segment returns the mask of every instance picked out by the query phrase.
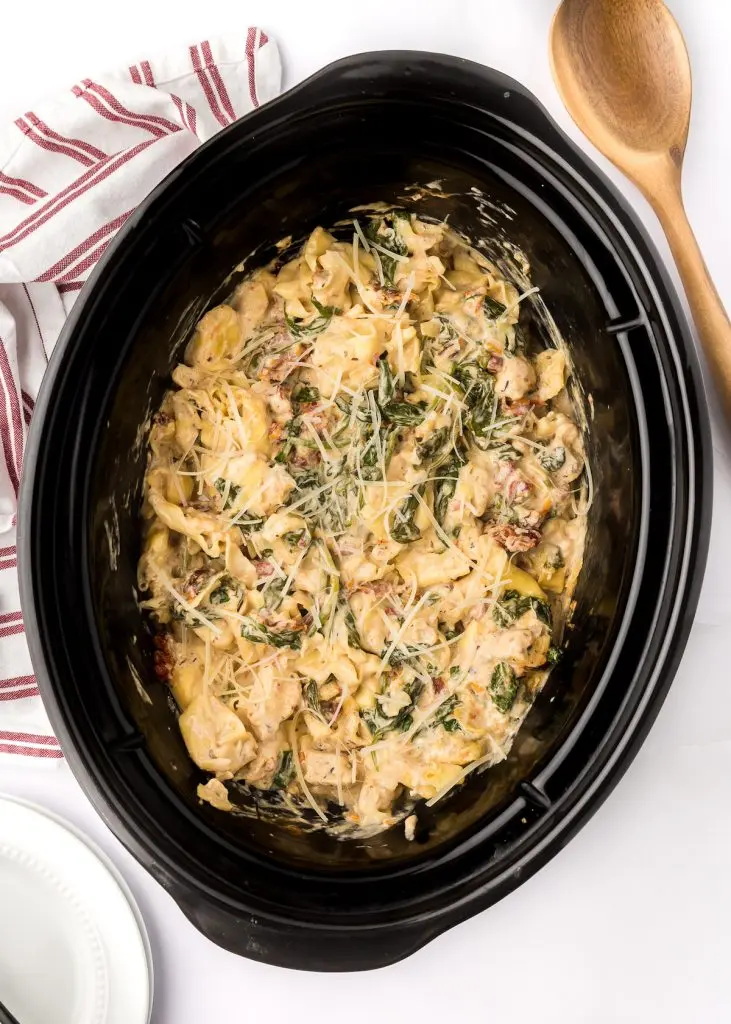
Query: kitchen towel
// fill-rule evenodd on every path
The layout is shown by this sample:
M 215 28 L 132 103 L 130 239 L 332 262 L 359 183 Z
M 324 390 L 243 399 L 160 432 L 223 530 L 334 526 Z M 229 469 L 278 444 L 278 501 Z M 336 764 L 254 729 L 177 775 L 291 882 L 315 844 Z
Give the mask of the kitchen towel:
M 216 132 L 280 92 L 281 68 L 277 45 L 257 28 L 199 43 L 160 59 L 144 60 L 117 73 L 80 81 L 67 93 L 28 112 L 0 130 L 0 492 L 0 757 L 56 762 L 63 757 L 45 714 L 28 653 L 19 601 L 15 536 L 18 491 L 26 436 L 43 373 L 66 317 L 91 271 L 125 219 L 166 174 Z

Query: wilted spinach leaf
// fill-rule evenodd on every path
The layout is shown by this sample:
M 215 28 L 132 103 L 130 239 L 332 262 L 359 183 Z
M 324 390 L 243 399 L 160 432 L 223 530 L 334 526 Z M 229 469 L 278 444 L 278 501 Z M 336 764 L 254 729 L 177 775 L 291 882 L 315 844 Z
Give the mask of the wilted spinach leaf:
M 450 427 L 446 426 L 437 429 L 432 434 L 417 445 L 416 451 L 420 462 L 430 459 L 441 453 L 444 448 L 449 444 L 451 436 Z
M 409 253 L 396 227 L 396 222 L 400 217 L 400 211 L 395 211 L 381 218 L 373 218 L 369 220 L 365 232 L 366 238 L 394 254 L 404 256 Z M 378 249 L 385 285 L 393 286 L 398 261 Z
M 229 587 L 224 583 L 219 584 L 211 593 L 208 600 L 211 605 L 218 605 L 228 603 L 230 596 L 230 592 Z
M 378 359 L 379 375 L 379 379 L 377 401 L 381 408 L 393 399 L 395 392 L 395 381 L 386 355 L 384 354 Z
M 393 512 L 390 517 L 389 530 L 391 537 L 399 543 L 408 543 L 417 540 L 421 535 L 420 531 L 415 522 L 415 517 L 419 507 L 418 497 L 412 492 L 405 499 Z
M 518 591 L 510 589 L 504 592 L 493 608 L 493 620 L 500 626 L 506 629 L 532 608 L 535 612 L 538 619 L 546 625 L 550 627 L 552 623 L 550 608 L 547 602 L 534 596 L 521 595 Z
M 427 403 L 422 401 L 414 403 L 392 400 L 381 407 L 382 414 L 392 423 L 402 426 L 415 426 L 421 423 L 425 419 L 427 408 Z
M 240 491 L 240 487 L 221 478 L 217 478 L 214 483 L 215 488 L 222 497 L 226 490 L 227 484 L 229 489 L 227 498 L 223 506 L 224 510 L 225 510 L 231 507 L 235 501 Z
M 549 664 L 554 665 L 558 664 L 562 657 L 562 651 L 557 647 L 552 645 L 547 652 L 546 659 Z
M 317 714 L 321 714 L 321 706 L 319 694 L 319 689 L 317 683 L 313 680 L 309 680 L 304 687 L 304 695 L 306 704 L 311 710 Z
M 302 642 L 302 635 L 300 631 L 290 630 L 284 630 L 277 632 L 270 629 L 251 617 L 247 616 L 242 623 L 240 632 L 242 637 L 252 642 L 266 644 L 279 648 L 287 647 L 300 650 Z
M 372 429 L 366 431 L 367 442 L 366 448 L 360 462 L 361 474 L 364 480 L 371 482 L 382 480 L 382 469 L 378 454 L 378 447 L 372 439 L 373 435 Z M 387 470 L 398 440 L 398 428 L 382 423 L 379 434 L 381 445 L 384 451 L 384 462 Z
M 446 699 L 439 708 L 432 724 L 434 728 L 441 726 L 448 732 L 454 732 L 462 730 L 460 724 L 456 718 L 452 717 L 455 710 L 462 703 L 457 694 L 454 694 Z
M 566 460 L 566 452 L 564 446 L 558 446 L 552 450 L 544 449 L 538 453 L 538 458 L 543 468 L 549 472 L 554 472 L 563 466 Z
M 407 663 L 421 654 L 421 649 L 402 643 L 391 652 L 388 658 L 388 664 L 394 667 L 399 667 Z M 385 656 L 386 651 L 383 650 L 381 657 Z
M 506 661 L 497 664 L 492 674 L 490 686 L 492 701 L 501 712 L 506 713 L 513 707 L 517 693 L 517 681 L 515 673 L 511 666 Z
M 438 523 L 443 527 L 449 507 L 449 503 L 455 494 L 460 470 L 465 461 L 457 453 L 439 469 L 439 477 L 434 484 L 434 514 Z
M 464 389 L 464 399 L 469 411 L 466 422 L 467 427 L 478 437 L 484 437 L 490 432 L 495 408 L 495 380 L 488 370 L 475 363 L 464 363 L 453 366 L 452 375 Z
M 262 591 L 265 605 L 269 609 L 275 610 L 279 607 L 282 601 L 282 591 L 286 581 L 280 578 L 268 581 Z
M 311 302 L 319 315 L 308 322 L 290 317 L 285 313 L 285 322 L 291 337 L 295 340 L 321 333 L 329 324 L 333 316 L 339 313 L 339 309 L 322 305 L 313 296 Z
M 368 726 L 374 742 L 380 739 L 387 733 L 392 731 L 399 732 L 406 732 L 413 725 L 413 714 L 416 704 L 424 689 L 423 683 L 418 679 L 404 686 L 404 691 L 410 698 L 410 704 L 399 710 L 396 716 L 390 717 L 384 714 L 379 702 L 374 710 L 361 711 L 361 716 Z
M 320 401 L 320 392 L 315 386 L 301 384 L 292 395 L 293 400 L 299 404 L 312 403 Z
M 294 758 L 293 751 L 288 749 L 281 752 L 276 772 L 272 780 L 271 789 L 285 789 L 293 780 L 296 773 L 294 763 Z
M 492 319 L 499 319 L 505 312 L 507 307 L 502 303 L 495 299 L 489 296 L 485 296 L 483 303 L 485 313 Z
M 360 636 L 352 610 L 347 604 L 344 617 L 344 621 L 347 633 L 349 646 L 358 649 L 363 649 Z

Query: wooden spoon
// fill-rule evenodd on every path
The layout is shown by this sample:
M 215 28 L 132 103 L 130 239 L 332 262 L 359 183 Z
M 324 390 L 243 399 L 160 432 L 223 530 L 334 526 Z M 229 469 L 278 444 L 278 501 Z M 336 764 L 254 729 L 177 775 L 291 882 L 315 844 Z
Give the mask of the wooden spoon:
M 681 170 L 688 132 L 692 89 L 688 54 L 679 27 L 662 0 L 563 0 L 553 20 L 550 51 L 553 76 L 570 115 L 594 145 L 637 185 L 654 208 L 667 236 L 711 370 L 731 422 L 731 324 L 713 283 L 685 213 L 681 190 Z

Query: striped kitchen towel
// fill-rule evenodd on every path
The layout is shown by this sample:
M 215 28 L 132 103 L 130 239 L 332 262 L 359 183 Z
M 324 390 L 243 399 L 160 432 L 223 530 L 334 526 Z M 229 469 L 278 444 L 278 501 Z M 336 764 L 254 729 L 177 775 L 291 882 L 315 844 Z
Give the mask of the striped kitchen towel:
M 26 644 L 18 593 L 15 535 L 18 491 L 26 436 L 36 397 L 47 362 L 67 315 L 91 271 L 124 220 L 164 176 L 218 130 L 277 94 L 281 83 L 280 59 L 275 43 L 257 28 L 204 42 L 161 59 L 144 60 L 117 73 L 79 82 L 65 94 L 0 128 L 0 498 L 0 756 L 31 757 L 58 762 L 62 755 L 43 709 Z

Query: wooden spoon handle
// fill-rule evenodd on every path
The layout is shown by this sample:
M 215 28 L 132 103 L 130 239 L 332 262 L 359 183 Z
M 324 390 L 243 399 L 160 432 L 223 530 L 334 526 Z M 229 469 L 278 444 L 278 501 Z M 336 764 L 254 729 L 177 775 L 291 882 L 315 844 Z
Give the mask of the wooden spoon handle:
M 729 420 L 731 423 L 731 324 L 711 277 L 686 214 L 678 181 L 667 184 L 667 188 L 653 188 L 653 195 L 646 194 L 661 221 L 684 286 L 694 320 L 717 388 L 724 402 Z

